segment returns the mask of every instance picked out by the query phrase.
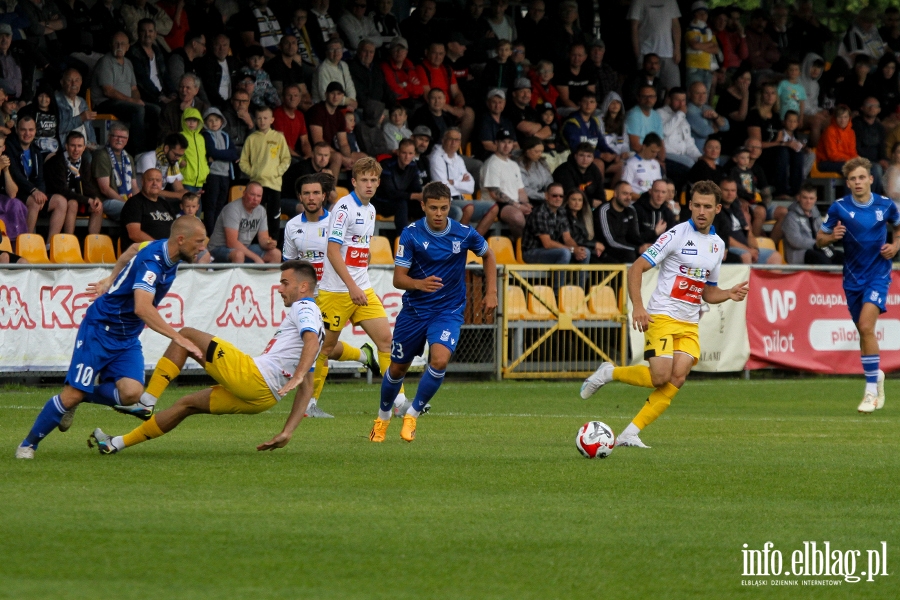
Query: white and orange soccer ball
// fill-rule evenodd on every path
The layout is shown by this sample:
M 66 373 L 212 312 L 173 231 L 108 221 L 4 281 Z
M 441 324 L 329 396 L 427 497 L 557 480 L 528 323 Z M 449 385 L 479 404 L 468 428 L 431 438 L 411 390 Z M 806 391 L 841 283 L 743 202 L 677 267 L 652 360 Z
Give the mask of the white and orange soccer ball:
M 605 458 L 611 454 L 615 445 L 615 435 L 612 429 L 607 425 L 598 421 L 592 421 L 583 425 L 579 430 L 576 436 L 576 447 L 583 456 L 587 458 Z

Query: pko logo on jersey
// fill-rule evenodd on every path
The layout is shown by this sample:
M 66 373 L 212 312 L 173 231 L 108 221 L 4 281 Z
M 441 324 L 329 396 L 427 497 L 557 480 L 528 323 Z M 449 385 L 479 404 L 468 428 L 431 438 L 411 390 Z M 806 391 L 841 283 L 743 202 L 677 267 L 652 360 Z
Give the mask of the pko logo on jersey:
M 845 583 L 874 582 L 879 578 L 890 576 L 887 565 L 887 542 L 882 541 L 879 547 L 863 550 L 833 548 L 830 542 L 803 541 L 801 547 L 784 553 L 768 540 L 761 549 L 751 549 L 747 543 L 743 544 L 742 555 L 743 578 L 754 578 L 741 580 L 741 586 L 839 586 Z
M 762 286 L 762 294 L 765 313 L 769 323 L 775 323 L 779 318 L 783 320 L 787 318 L 791 311 L 797 307 L 797 299 L 794 291 L 788 290 L 783 291 L 776 289 L 769 292 L 768 288 Z

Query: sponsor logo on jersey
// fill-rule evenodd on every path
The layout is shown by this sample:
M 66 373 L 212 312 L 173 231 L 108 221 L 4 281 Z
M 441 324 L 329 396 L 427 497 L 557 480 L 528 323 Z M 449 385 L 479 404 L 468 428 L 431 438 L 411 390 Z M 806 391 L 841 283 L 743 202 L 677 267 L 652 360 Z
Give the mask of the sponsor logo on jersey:
M 699 279 L 704 279 L 708 278 L 712 271 L 706 269 L 698 268 L 694 268 L 683 265 L 678 268 L 682 274 L 687 276 Z
M 349 267 L 354 267 L 365 268 L 368 266 L 369 254 L 369 248 L 351 248 L 347 251 L 345 263 Z
M 681 251 L 682 254 L 687 255 L 697 255 L 699 251 L 695 248 L 683 248 Z
M 365 219 L 363 218 L 357 218 L 356 220 L 356 224 L 361 225 L 365 224 Z
M 453 241 L 452 244 L 452 252 L 455 254 L 460 253 L 461 249 L 461 242 L 459 241 Z
M 700 305 L 702 301 L 702 293 L 706 283 L 701 282 L 681 276 L 677 276 L 669 295 L 675 300 L 696 305 Z
M 690 247 L 694 247 L 695 245 L 693 241 L 692 240 L 688 240 L 686 244 L 686 246 Z

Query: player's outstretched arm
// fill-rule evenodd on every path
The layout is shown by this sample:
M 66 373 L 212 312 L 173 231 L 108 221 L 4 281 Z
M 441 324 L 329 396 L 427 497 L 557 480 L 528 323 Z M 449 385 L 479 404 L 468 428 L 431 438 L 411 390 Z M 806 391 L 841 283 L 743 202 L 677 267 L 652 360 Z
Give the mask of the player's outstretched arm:
M 484 312 L 492 311 L 498 307 L 498 296 L 496 259 L 491 249 L 489 249 L 483 256 L 483 269 L 486 281 L 486 289 L 484 297 L 482 301 L 482 308 Z
M 313 377 L 310 371 L 316 359 L 319 349 L 319 339 L 313 331 L 306 331 L 303 335 L 303 350 L 296 370 L 292 378 L 279 391 L 279 395 L 283 395 L 296 388 L 292 409 L 282 431 L 270 440 L 257 446 L 257 451 L 272 450 L 285 447 L 290 441 L 293 433 L 303 418 L 312 395 L 313 389 Z
M 414 279 L 408 275 L 409 268 L 398 265 L 394 269 L 393 284 L 395 288 L 409 291 L 416 290 L 426 292 L 432 292 L 437 291 L 443 287 L 441 278 L 434 276 L 429 276 L 424 279 Z
M 183 348 L 188 351 L 189 355 L 200 363 L 204 364 L 204 355 L 195 344 L 180 334 L 161 317 L 157 309 L 153 304 L 154 294 L 141 289 L 134 289 L 134 313 L 152 330 L 170 339 Z
M 629 296 L 633 306 L 632 317 L 633 315 L 633 327 L 640 332 L 646 331 L 653 320 L 647 312 L 644 306 L 641 291 L 643 273 L 654 267 L 644 257 L 639 257 L 629 269 L 627 275 L 627 287 Z
M 89 284 L 87 288 L 88 294 L 91 294 L 96 298 L 107 292 L 115 279 L 128 263 L 136 256 L 139 251 L 141 244 L 134 243 L 126 251 L 121 254 L 114 266 L 110 275 L 95 283 Z
M 747 296 L 749 289 L 749 281 L 744 281 L 727 290 L 719 288 L 718 286 L 706 286 L 702 294 L 704 301 L 710 304 L 716 304 L 731 300 L 738 302 L 743 301 Z

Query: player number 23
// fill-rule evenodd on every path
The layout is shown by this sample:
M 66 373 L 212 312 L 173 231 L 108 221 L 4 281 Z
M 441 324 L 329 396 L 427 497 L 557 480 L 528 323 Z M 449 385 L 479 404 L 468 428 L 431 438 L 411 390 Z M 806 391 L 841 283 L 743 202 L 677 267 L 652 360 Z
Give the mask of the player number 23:
M 396 342 L 392 342 L 392 347 L 391 351 L 392 355 L 393 355 L 399 359 L 403 359 L 403 351 L 402 344 Z

